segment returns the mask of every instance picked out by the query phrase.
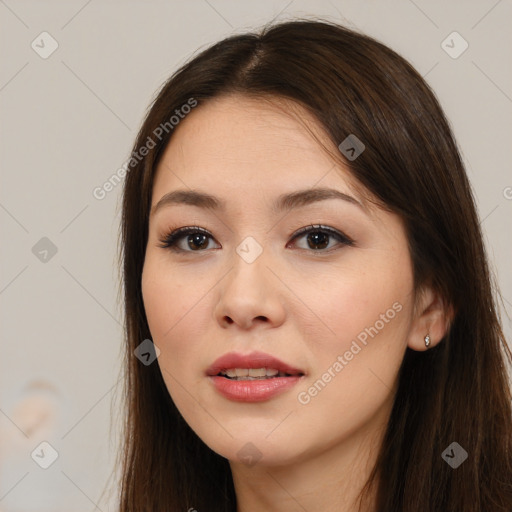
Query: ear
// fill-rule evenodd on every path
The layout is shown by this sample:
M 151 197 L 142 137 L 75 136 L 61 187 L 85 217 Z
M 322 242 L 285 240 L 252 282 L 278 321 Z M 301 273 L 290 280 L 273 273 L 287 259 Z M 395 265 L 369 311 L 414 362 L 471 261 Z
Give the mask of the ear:
M 445 301 L 443 297 L 430 286 L 424 286 L 418 292 L 415 304 L 414 312 L 408 338 L 408 347 L 414 350 L 419 351 L 426 350 L 435 346 L 441 341 L 448 331 L 454 315 L 452 307 Z M 425 338 L 428 334 L 430 338 L 430 344 L 428 348 L 425 343 Z

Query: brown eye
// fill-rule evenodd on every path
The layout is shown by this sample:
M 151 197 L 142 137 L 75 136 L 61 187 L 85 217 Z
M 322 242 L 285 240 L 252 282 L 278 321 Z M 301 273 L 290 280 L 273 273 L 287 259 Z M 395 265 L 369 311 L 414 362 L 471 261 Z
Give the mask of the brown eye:
M 202 228 L 194 227 L 189 227 L 185 228 L 181 228 L 172 232 L 163 238 L 159 247 L 171 249 L 180 252 L 202 252 L 208 248 L 208 239 L 212 238 L 211 234 Z M 186 241 L 186 249 L 180 246 L 183 239 Z
M 319 225 L 316 226 L 312 225 L 302 229 L 294 235 L 292 241 L 304 237 L 305 237 L 307 246 L 302 248 L 316 252 L 329 252 L 331 249 L 325 250 L 328 246 L 329 248 L 330 239 L 334 238 L 338 243 L 337 245 L 346 245 L 351 246 L 355 244 L 351 239 L 342 233 L 331 228 Z
M 202 249 L 207 247 L 208 243 L 207 235 L 201 234 L 191 234 L 193 235 L 188 235 L 187 238 L 188 245 L 192 250 L 196 248 L 198 249 Z
M 307 235 L 307 241 L 310 248 L 319 249 L 325 249 L 329 244 L 329 239 L 331 235 L 323 232 L 312 232 Z

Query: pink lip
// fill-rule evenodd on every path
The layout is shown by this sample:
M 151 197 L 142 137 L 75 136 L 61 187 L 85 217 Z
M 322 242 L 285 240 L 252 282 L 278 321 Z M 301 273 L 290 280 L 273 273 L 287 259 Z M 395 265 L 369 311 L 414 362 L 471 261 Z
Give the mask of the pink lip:
M 305 375 L 304 371 L 293 367 L 268 354 L 255 352 L 245 355 L 232 352 L 219 358 L 206 370 L 206 374 L 218 392 L 230 400 L 245 402 L 258 402 L 266 400 L 293 387 Z M 233 368 L 272 368 L 292 375 L 285 377 L 276 377 L 266 380 L 236 381 L 218 375 L 220 371 L 224 371 Z
M 233 352 L 224 355 L 219 358 L 206 370 L 206 374 L 210 376 L 218 375 L 220 371 L 224 371 L 228 369 L 237 368 L 271 368 L 291 374 L 305 374 L 302 370 L 295 368 L 268 354 L 260 352 L 254 352 L 245 355 Z

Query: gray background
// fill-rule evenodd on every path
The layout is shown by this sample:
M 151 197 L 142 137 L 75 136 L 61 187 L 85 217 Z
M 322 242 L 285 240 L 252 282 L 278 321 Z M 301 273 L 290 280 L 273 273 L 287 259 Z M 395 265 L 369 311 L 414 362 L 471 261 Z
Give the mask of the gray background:
M 1 250 L 0 300 L 1 312 L 0 405 L 0 512 L 115 510 L 115 495 L 102 494 L 113 466 L 119 426 L 117 409 L 122 345 L 122 308 L 116 294 L 119 286 L 116 259 L 121 184 L 99 201 L 91 193 L 118 170 L 128 157 L 148 103 L 165 79 L 197 50 L 229 34 L 254 28 L 270 20 L 314 15 L 332 19 L 370 34 L 405 56 L 433 86 L 454 128 L 475 193 L 492 265 L 504 297 L 504 327 L 510 340 L 512 289 L 510 222 L 512 207 L 510 136 L 512 120 L 511 2 L 506 0 L 456 1 L 274 1 L 194 0 L 185 2 L 98 0 L 46 1 L 0 0 L 0 34 L 3 51 L 0 78 L 2 184 L 0 194 Z M 455 59 L 452 54 L 462 48 L 462 40 L 453 37 L 442 43 L 455 30 L 470 44 L 466 51 Z M 39 466 L 53 454 L 41 441 L 48 441 L 59 456 L 47 470 Z M 52 48 L 45 30 L 58 42 L 58 49 L 45 60 L 39 54 Z

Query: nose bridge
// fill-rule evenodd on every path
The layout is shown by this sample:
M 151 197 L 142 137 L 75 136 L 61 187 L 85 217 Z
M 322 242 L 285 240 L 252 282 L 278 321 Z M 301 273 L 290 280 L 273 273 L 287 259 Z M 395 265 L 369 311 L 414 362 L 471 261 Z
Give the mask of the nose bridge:
M 233 266 L 230 280 L 240 282 L 242 289 L 237 291 L 251 294 L 251 291 L 243 288 L 249 286 L 255 286 L 259 289 L 266 280 L 267 269 L 269 248 L 265 248 L 254 236 L 246 236 L 235 248 L 232 260 Z M 256 289 L 251 290 L 255 293 Z
M 283 307 L 276 292 L 275 285 L 271 283 L 272 273 L 267 267 L 272 265 L 269 260 L 270 248 L 265 248 L 253 236 L 247 236 L 236 246 L 231 261 L 231 268 L 221 286 L 219 301 L 216 308 L 219 322 L 227 318 L 243 327 L 251 326 L 255 319 L 265 319 L 273 324 L 280 323 L 283 318 Z
M 260 238 L 261 243 L 253 236 L 249 235 L 244 238 L 238 245 L 235 250 L 236 253 L 245 264 L 251 265 L 259 259 L 261 263 L 261 257 L 264 251 L 264 241 L 261 241 L 262 236 L 258 237 Z M 268 248 L 267 246 L 266 252 L 268 252 Z

